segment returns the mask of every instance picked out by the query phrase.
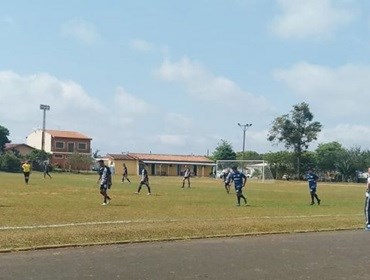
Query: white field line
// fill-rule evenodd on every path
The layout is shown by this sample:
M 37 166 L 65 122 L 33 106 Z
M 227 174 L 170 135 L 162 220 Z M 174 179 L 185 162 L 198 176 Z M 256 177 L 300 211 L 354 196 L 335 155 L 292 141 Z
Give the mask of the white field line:
M 8 226 L 0 227 L 0 231 L 13 230 L 22 230 L 43 229 L 56 228 L 71 227 L 86 226 L 105 225 L 124 224 L 155 223 L 162 222 L 166 223 L 187 222 L 221 221 L 236 220 L 244 220 L 263 219 L 267 220 L 278 219 L 290 219 L 313 218 L 341 217 L 350 216 L 361 216 L 364 214 L 342 214 L 340 215 L 308 215 L 286 216 L 273 216 L 251 217 L 223 218 L 221 219 L 168 219 L 146 220 L 130 220 L 112 221 L 92 222 L 70 223 L 58 224 L 40 225 L 18 226 Z

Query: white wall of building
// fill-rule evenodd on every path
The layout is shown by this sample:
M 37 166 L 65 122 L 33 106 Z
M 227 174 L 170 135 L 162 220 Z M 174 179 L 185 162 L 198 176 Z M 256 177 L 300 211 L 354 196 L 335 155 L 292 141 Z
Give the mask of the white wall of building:
M 36 130 L 27 136 L 27 145 L 28 145 L 37 149 L 41 150 L 42 142 L 42 130 Z M 44 147 L 46 152 L 50 153 L 51 151 L 51 136 L 49 133 L 45 132 L 45 145 Z

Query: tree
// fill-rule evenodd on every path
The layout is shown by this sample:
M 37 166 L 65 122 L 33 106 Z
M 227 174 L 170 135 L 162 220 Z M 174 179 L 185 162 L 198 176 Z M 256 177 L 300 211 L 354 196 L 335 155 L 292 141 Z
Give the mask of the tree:
M 341 144 L 335 141 L 333 142 L 326 143 L 322 144 L 319 144 L 316 150 L 317 166 L 321 171 L 326 172 L 332 172 L 336 170 L 336 166 L 340 159 L 343 155 L 345 151 Z
M 243 156 L 243 152 L 238 152 L 236 153 L 236 157 L 238 160 L 242 160 L 243 158 L 247 160 L 262 160 L 262 155 L 261 155 L 254 151 L 245 151 L 244 154 L 244 158 Z
M 31 161 L 32 163 L 32 169 L 34 170 L 43 171 L 43 166 L 44 162 L 50 160 L 51 156 L 52 155 L 44 151 L 35 149 L 34 151 L 33 149 L 27 157 L 27 159 Z
M 0 156 L 0 170 L 6 171 L 9 172 L 18 172 L 20 171 L 21 161 L 16 155 L 10 152 L 7 152 Z
M 366 159 L 363 157 L 363 153 L 359 147 L 355 147 L 347 150 L 346 149 L 343 151 L 336 164 L 336 169 L 340 172 L 342 177 L 342 181 L 347 181 L 354 180 L 357 176 L 357 171 L 362 170 L 366 163 Z
M 225 140 L 221 140 L 221 143 L 219 143 L 212 155 L 213 160 L 235 160 L 236 158 L 236 154 L 233 149 L 230 143 Z
M 0 153 L 3 153 L 5 148 L 5 144 L 8 143 L 10 143 L 10 140 L 8 138 L 9 134 L 9 130 L 6 128 L 0 125 Z
M 264 154 L 263 159 L 267 161 L 273 174 L 274 178 L 279 179 L 285 174 L 290 175 L 292 175 L 294 171 L 294 164 L 293 153 L 288 151 L 280 151 L 278 152 L 271 152 Z
M 283 143 L 286 148 L 294 150 L 297 160 L 297 174 L 300 178 L 300 164 L 303 152 L 307 150 L 311 142 L 317 139 L 317 135 L 321 130 L 322 126 L 318 121 L 312 122 L 314 115 L 310 112 L 308 103 L 303 102 L 294 106 L 290 114 L 286 114 L 276 118 L 273 122 L 267 138 L 269 141 L 277 143 Z
M 91 166 L 92 165 L 94 161 L 92 157 L 89 155 L 77 153 L 72 153 L 74 154 L 69 155 L 68 160 L 69 165 L 72 170 L 80 171 L 81 170 L 90 170 Z

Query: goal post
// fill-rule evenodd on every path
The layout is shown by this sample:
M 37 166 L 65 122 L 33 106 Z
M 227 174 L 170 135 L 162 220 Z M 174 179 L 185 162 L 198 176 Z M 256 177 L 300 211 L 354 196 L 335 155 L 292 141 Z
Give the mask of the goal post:
M 231 168 L 235 166 L 250 179 L 260 180 L 264 182 L 273 182 L 274 179 L 270 168 L 267 162 L 263 160 L 216 160 L 216 178 L 220 178 L 220 176 L 226 169 Z

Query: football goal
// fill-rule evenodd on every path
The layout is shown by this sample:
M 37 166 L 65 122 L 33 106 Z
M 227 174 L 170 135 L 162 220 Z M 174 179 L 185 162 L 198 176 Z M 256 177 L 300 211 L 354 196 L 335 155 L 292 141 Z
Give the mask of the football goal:
M 216 163 L 216 178 L 220 178 L 220 177 L 226 169 L 230 168 L 230 170 L 233 166 L 237 166 L 238 170 L 244 173 L 247 177 L 251 179 L 260 180 L 264 182 L 272 182 L 274 179 L 270 168 L 267 162 L 263 160 L 217 160 Z

